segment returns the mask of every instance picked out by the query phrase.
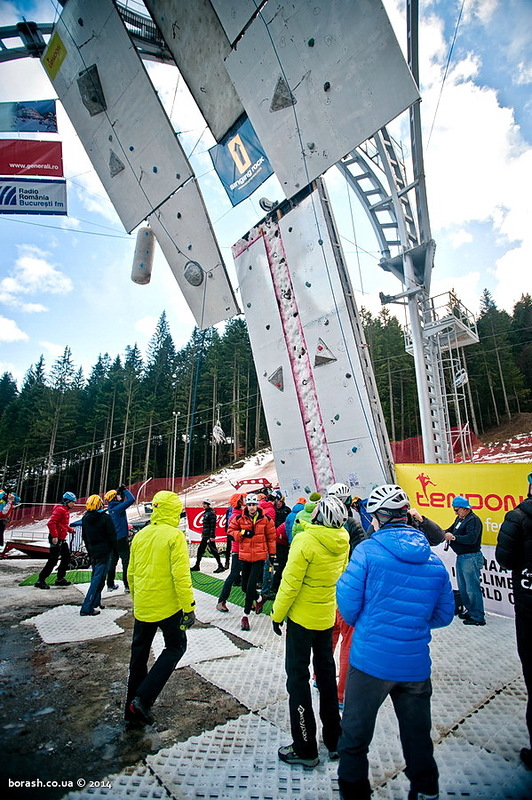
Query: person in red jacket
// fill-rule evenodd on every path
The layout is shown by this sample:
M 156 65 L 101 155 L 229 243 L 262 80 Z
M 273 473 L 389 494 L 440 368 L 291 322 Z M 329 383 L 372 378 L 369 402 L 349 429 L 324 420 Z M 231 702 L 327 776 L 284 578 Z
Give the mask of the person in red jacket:
M 257 495 L 250 494 L 246 496 L 245 507 L 242 513 L 234 515 L 230 521 L 229 532 L 239 544 L 239 558 L 242 564 L 242 590 L 245 594 L 244 615 L 241 622 L 241 629 L 246 631 L 250 629 L 248 616 L 257 598 L 257 583 L 262 580 L 264 564 L 267 557 L 275 555 L 276 547 L 276 532 L 273 520 L 259 508 Z
M 60 504 L 55 505 L 50 518 L 47 523 L 49 534 L 50 553 L 47 562 L 41 571 L 35 584 L 35 588 L 44 589 L 51 588 L 46 582 L 47 577 L 51 574 L 59 559 L 60 559 L 55 586 L 68 586 L 72 583 L 65 578 L 70 559 L 70 548 L 67 538 L 69 533 L 74 533 L 73 529 L 69 525 L 69 511 L 73 508 L 77 498 L 72 492 L 65 492 Z

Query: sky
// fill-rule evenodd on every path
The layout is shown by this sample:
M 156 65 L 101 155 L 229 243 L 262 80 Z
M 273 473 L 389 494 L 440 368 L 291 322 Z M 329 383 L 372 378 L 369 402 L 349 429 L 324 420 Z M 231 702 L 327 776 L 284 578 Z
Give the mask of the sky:
M 532 289 L 532 0 L 420 0 L 420 73 L 425 170 L 432 234 L 437 246 L 431 291 L 432 296 L 454 289 L 466 307 L 478 315 L 481 292 L 488 288 L 498 307 L 510 313 L 522 294 Z M 165 310 L 177 348 L 189 341 L 195 322 L 158 247 L 150 285 L 133 285 L 130 276 L 136 237 L 125 232 L 64 111 L 58 103 L 59 135 L 24 135 L 62 140 L 69 213 L 67 217 L 0 215 L 0 374 L 8 370 L 20 384 L 27 369 L 43 354 L 47 368 L 70 346 L 74 362 L 88 376 L 99 354 L 122 355 L 127 345 L 137 343 L 144 354 L 161 313 Z M 233 209 L 213 169 L 208 150 L 215 142 L 175 67 L 145 62 L 146 67 L 197 176 L 226 265 L 238 296 L 230 247 L 263 216 L 258 199 L 283 200 L 283 192 L 273 176 L 248 199 Z M 381 307 L 377 293 L 397 294 L 401 285 L 378 267 L 380 250 L 364 214 L 335 167 L 325 176 L 359 305 L 377 313 Z M 0 101 L 51 99 L 55 93 L 37 58 L 0 63 Z M 45 23 L 57 19 L 57 4 L 49 0 L 0 0 L 0 28 L 25 19 Z M 401 0 L 383 0 L 400 43 L 405 51 L 406 25 Z M 388 126 L 395 137 L 407 141 L 407 115 Z M 391 306 L 402 322 L 402 310 Z

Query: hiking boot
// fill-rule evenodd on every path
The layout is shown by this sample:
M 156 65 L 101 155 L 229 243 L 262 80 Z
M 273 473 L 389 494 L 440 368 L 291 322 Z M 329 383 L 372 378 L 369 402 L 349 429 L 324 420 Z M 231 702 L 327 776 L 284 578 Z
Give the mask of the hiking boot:
M 56 579 L 55 586 L 66 587 L 72 585 L 72 583 L 64 578 L 63 579 L 57 580 Z
M 90 611 L 85 611 L 81 610 L 80 612 L 80 616 L 95 616 L 101 614 L 100 610 L 95 608 Z
M 470 615 L 468 611 L 463 611 L 458 613 L 458 617 L 463 620 L 470 618 Z
M 107 591 L 114 591 L 119 589 L 120 588 L 119 585 L 115 584 L 111 585 L 108 585 L 107 587 Z
M 34 585 L 35 588 L 44 589 L 50 589 L 50 586 L 46 583 L 43 581 L 37 580 Z
M 278 749 L 278 755 L 279 759 L 284 762 L 290 764 L 300 764 L 308 768 L 313 768 L 317 766 L 319 762 L 319 757 L 311 758 L 302 758 L 296 754 L 292 745 L 282 747 Z
M 200 571 L 200 567 L 197 565 L 195 565 L 190 568 L 190 571 Z
M 154 724 L 154 717 L 149 707 L 136 695 L 130 703 L 128 707 L 128 715 L 129 721 L 139 721 L 149 725 Z
M 265 597 L 261 595 L 257 600 L 255 603 L 255 609 L 254 607 L 255 612 L 257 615 L 261 613 L 263 606 L 266 601 Z
M 464 625 L 485 626 L 487 622 L 483 621 L 479 621 L 475 620 L 470 617 L 467 618 L 462 620 Z
M 221 573 L 225 571 L 228 569 L 221 564 L 219 564 L 217 568 L 214 570 L 213 574 Z
M 249 621 L 248 616 L 244 615 L 241 620 L 241 630 L 244 631 L 249 631 L 250 629 Z
M 334 751 L 329 751 L 329 759 L 330 761 L 334 761 L 339 760 L 339 754 L 337 750 L 332 750 Z
M 226 602 L 218 602 L 215 609 L 221 612 L 227 612 L 228 614 L 228 609 L 226 605 Z

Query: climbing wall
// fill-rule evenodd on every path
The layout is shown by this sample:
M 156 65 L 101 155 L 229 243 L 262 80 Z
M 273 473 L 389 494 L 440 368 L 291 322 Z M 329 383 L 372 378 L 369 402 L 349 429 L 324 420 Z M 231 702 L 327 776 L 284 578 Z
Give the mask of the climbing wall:
M 200 328 L 206 328 L 238 313 L 238 308 L 199 188 L 190 165 L 114 3 L 110 0 L 70 0 L 63 9 L 42 58 L 42 64 L 119 217 L 128 233 L 147 219 Z
M 317 488 L 322 490 L 335 481 L 347 482 L 355 495 L 364 496 L 377 484 L 390 481 L 392 474 L 391 459 L 368 355 L 323 185 L 318 181 L 317 188 L 296 204 L 287 204 L 269 215 L 234 246 L 233 251 L 266 417 L 280 483 L 290 501 Z

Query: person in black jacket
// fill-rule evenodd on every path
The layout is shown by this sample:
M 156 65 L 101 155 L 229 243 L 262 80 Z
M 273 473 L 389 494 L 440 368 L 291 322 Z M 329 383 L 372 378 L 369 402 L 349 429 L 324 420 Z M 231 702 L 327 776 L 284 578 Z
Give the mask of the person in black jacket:
M 530 742 L 530 748 L 522 748 L 520 752 L 521 760 L 528 769 L 532 769 L 532 472 L 528 476 L 528 497 L 513 510 L 507 512 L 499 532 L 495 555 L 497 561 L 505 569 L 512 570 L 512 582 L 514 598 L 517 649 L 522 666 L 523 674 L 528 696 L 526 719 Z
M 111 555 L 118 555 L 116 532 L 112 519 L 103 509 L 103 503 L 99 495 L 91 495 L 86 502 L 87 510 L 82 519 L 82 537 L 91 561 L 92 575 L 90 586 L 80 611 L 80 616 L 94 616 L 100 614 L 101 602 L 101 593 L 105 583 L 105 579 Z
M 481 550 L 481 543 L 483 527 L 481 519 L 473 512 L 468 500 L 462 496 L 456 496 L 451 503 L 456 514 L 455 522 L 446 530 L 445 538 L 456 555 L 456 574 L 458 587 L 463 604 L 466 610 L 462 616 L 464 625 L 484 626 L 486 624 L 481 583 L 481 570 L 483 566 L 483 556 Z
M 198 548 L 195 565 L 191 567 L 191 571 L 199 571 L 201 560 L 207 548 L 217 561 L 217 567 L 213 572 L 220 573 L 227 569 L 222 564 L 220 556 L 217 549 L 215 541 L 216 515 L 211 506 L 211 501 L 207 498 L 202 504 L 204 509 L 202 533 L 202 539 Z

